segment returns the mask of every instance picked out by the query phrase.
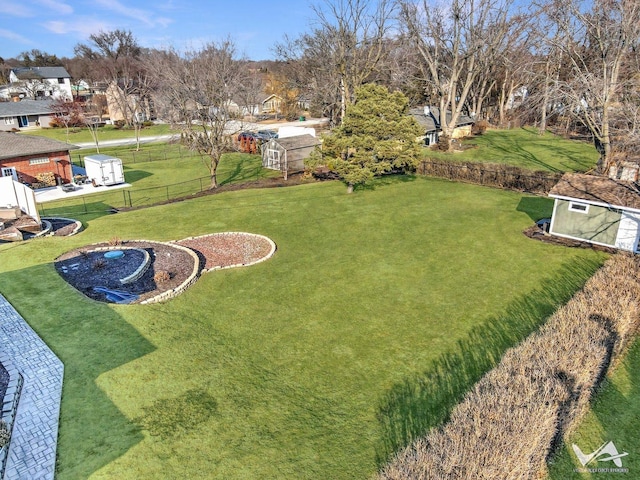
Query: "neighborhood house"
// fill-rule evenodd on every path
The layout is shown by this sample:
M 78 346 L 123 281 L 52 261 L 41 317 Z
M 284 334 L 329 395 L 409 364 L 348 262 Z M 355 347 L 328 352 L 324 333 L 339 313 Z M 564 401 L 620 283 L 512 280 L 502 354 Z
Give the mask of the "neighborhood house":
M 549 233 L 553 235 L 633 252 L 640 252 L 639 244 L 640 236 L 640 191 L 637 184 L 633 182 L 576 173 L 566 173 L 548 194 L 555 200 Z
M 54 179 L 52 185 L 70 183 L 72 179 L 72 168 L 70 150 L 78 148 L 77 146 L 41 137 L 4 132 L 0 132 L 0 177 L 11 177 L 16 181 L 31 184 L 40 184 L 39 175 Z
M 425 137 L 425 145 L 429 146 L 438 143 L 439 137 L 442 132 L 440 110 L 436 107 L 424 106 L 410 109 L 409 113 L 413 116 L 419 125 L 423 128 Z M 462 114 L 458 118 L 451 138 L 462 138 L 471 135 L 471 130 L 472 126 L 475 122 L 471 117 Z M 451 112 L 447 111 L 447 119 L 451 120 Z
M 8 102 L 0 102 L 0 131 L 11 131 L 20 130 L 32 127 L 49 127 L 51 121 L 55 116 L 51 109 L 51 101 L 42 99 L 44 100 L 27 100 Z

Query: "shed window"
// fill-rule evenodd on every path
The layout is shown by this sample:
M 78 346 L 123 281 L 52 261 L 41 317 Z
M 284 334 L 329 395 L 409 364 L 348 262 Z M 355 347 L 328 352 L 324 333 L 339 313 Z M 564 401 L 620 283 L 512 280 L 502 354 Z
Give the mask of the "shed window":
M 569 208 L 569 212 L 570 211 L 581 213 L 588 213 L 589 209 L 589 205 L 584 203 L 574 202 L 570 202 Z
M 49 163 L 49 158 L 45 157 L 40 157 L 38 158 L 33 158 L 29 159 L 29 165 L 33 165 L 44 164 Z

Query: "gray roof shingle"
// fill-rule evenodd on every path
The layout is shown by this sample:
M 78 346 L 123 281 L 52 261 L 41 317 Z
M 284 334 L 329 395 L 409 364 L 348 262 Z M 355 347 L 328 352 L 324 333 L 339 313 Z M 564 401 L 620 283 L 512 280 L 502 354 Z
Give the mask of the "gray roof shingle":
M 0 102 L 0 118 L 11 117 L 22 115 L 39 115 L 52 114 L 51 106 L 53 101 L 47 100 L 23 100 L 18 102 Z
M 53 66 L 49 67 L 21 67 L 12 69 L 13 73 L 21 80 L 59 78 L 69 78 L 71 77 L 64 67 L 60 66 Z
M 549 196 L 570 198 L 609 205 L 620 208 L 625 208 L 640 209 L 640 191 L 637 184 L 633 182 L 615 180 L 605 177 L 575 173 L 565 173 L 558 183 L 549 191 Z
M 25 135 L 7 132 L 0 132 L 0 160 L 22 156 L 57 152 L 66 151 L 79 148 L 78 146 L 50 139 L 44 137 Z

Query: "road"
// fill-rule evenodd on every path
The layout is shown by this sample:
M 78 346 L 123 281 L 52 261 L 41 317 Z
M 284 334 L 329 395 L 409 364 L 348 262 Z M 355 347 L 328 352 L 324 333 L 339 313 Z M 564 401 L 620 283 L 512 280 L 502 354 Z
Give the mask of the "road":
M 328 125 L 328 119 L 324 118 L 318 119 L 311 119 L 304 121 L 286 122 L 282 122 L 270 124 L 262 124 L 247 122 L 231 122 L 227 129 L 230 134 L 242 131 L 277 130 L 281 127 L 315 127 Z M 167 135 L 150 136 L 140 137 L 140 144 L 156 142 L 167 142 L 179 139 L 180 134 L 169 134 Z M 133 145 L 137 144 L 135 138 L 122 138 L 124 139 L 106 140 L 99 141 L 99 147 L 107 147 Z M 74 144 L 81 149 L 91 149 L 95 148 L 95 142 L 80 142 Z

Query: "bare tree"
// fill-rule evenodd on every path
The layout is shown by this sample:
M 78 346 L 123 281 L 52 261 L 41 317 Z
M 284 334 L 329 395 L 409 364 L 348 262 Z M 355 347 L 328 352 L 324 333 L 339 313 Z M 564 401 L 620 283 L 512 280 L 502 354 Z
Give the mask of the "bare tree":
M 139 58 L 141 53 L 141 48 L 131 32 L 122 29 L 90 35 L 91 44 L 78 44 L 75 48 L 76 55 L 90 61 L 93 66 L 91 74 L 94 81 L 105 81 L 110 85 L 108 94 L 115 104 L 115 116 L 121 117 L 127 126 L 131 126 L 135 121 L 135 104 L 134 97 L 138 95 L 136 80 L 140 70 Z
M 201 50 L 196 50 L 181 54 L 172 48 L 165 52 L 156 52 L 148 58 L 147 67 L 150 73 L 157 81 L 156 105 L 173 125 L 180 129 L 182 142 L 191 149 L 207 157 L 212 189 L 218 187 L 217 170 L 223 153 L 236 150 L 232 140 L 233 135 L 242 129 L 242 123 L 238 121 L 239 113 L 237 106 L 232 100 L 245 79 L 246 70 L 242 66 L 243 62 L 236 59 L 236 48 L 232 41 L 227 40 L 222 42 L 206 44 Z
M 640 41 L 640 3 L 636 0 L 594 0 L 589 2 L 578 0 L 568 1 L 552 0 L 544 7 L 544 11 L 557 28 L 558 36 L 548 40 L 562 51 L 571 69 L 569 76 L 558 79 L 558 89 L 567 113 L 582 122 L 592 135 L 595 145 L 601 156 L 598 165 L 599 171 L 607 172 L 612 163 L 612 116 L 618 106 L 626 86 L 634 77 L 621 75 L 631 58 L 636 56 Z
M 437 7 L 427 0 L 418 3 L 408 0 L 400 0 L 402 23 L 407 35 L 420 55 L 422 71 L 427 84 L 427 95 L 437 102 L 441 112 L 451 112 L 450 115 L 441 115 L 442 138 L 445 142 L 450 139 L 459 117 L 463 112 L 472 87 L 478 84 L 478 79 L 485 66 L 493 64 L 506 48 L 506 42 L 512 23 L 509 19 L 512 11 L 513 0 L 453 0 L 445 6 Z
M 312 7 L 316 17 L 316 24 L 312 33 L 306 34 L 295 40 L 288 40 L 275 48 L 282 60 L 291 61 L 300 61 L 308 81 L 313 87 L 320 87 L 324 98 L 320 101 L 327 106 L 338 105 L 338 111 L 332 110 L 332 120 L 336 122 L 344 117 L 346 106 L 354 100 L 355 89 L 373 78 L 379 70 L 388 51 L 384 41 L 391 33 L 391 22 L 395 4 L 389 0 L 381 0 L 374 2 L 363 0 L 323 0 L 325 1 Z

